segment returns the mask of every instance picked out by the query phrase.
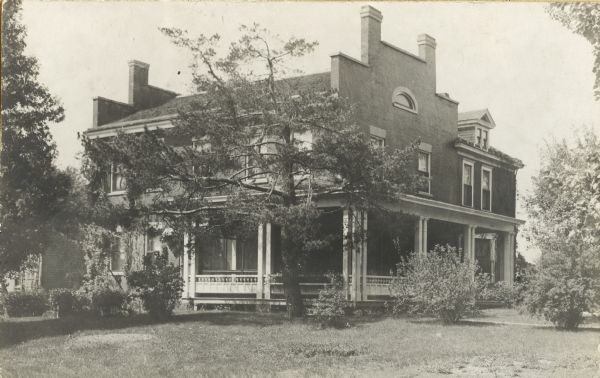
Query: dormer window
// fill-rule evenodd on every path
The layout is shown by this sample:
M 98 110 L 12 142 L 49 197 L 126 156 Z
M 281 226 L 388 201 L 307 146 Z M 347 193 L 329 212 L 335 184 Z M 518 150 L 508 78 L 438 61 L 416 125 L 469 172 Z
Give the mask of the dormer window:
M 458 118 L 458 136 L 478 148 L 486 151 L 490 146 L 489 133 L 496 127 L 495 123 L 487 109 L 459 113 Z
M 392 98 L 392 102 L 394 107 L 408 111 L 414 113 L 418 113 L 418 105 L 413 94 L 408 88 L 403 87 L 399 87 L 394 90 Z
M 486 130 L 482 130 L 482 134 L 483 134 L 482 138 L 481 143 L 482 148 L 487 149 L 488 147 L 488 131 Z
M 488 147 L 488 131 L 482 128 L 477 128 L 477 132 L 476 143 L 477 147 L 479 147 L 483 149 L 487 149 Z

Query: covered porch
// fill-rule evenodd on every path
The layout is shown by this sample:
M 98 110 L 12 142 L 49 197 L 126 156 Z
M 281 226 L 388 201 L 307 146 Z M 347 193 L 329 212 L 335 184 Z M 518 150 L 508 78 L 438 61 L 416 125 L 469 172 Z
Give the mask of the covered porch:
M 344 279 L 346 296 L 349 301 L 356 302 L 380 301 L 389 297 L 389 286 L 395 275 L 397 262 L 412 251 L 423 254 L 432 249 L 435 244 L 449 245 L 459 248 L 464 259 L 478 262 L 482 272 L 490 275 L 493 281 L 505 281 L 512 285 L 514 274 L 515 235 L 517 226 L 523 222 L 513 218 L 413 196 L 406 195 L 397 203 L 385 205 L 389 210 L 401 214 L 393 221 L 382 221 L 376 214 L 354 209 L 341 209 L 342 202 L 334 199 L 320 203 L 321 207 L 330 209 L 338 207 L 323 223 L 328 232 L 339 236 L 332 243 L 331 249 L 308 259 L 300 285 L 303 296 L 308 299 L 316 298 L 319 292 L 328 282 L 325 272 L 332 272 L 341 275 Z M 279 230 L 277 226 L 268 223 L 259 225 L 256 236 L 245 240 L 220 239 L 218 251 L 207 247 L 195 253 L 183 253 L 184 299 L 192 299 L 197 303 L 283 303 L 284 295 L 281 277 L 281 256 Z

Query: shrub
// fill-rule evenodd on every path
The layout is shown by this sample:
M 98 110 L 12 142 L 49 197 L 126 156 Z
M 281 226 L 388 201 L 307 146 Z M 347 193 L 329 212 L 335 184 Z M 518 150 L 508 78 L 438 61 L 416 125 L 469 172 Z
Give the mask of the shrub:
M 150 254 L 144 256 L 143 270 L 130 272 L 127 278 L 131 288 L 135 289 L 136 295 L 140 297 L 143 303 L 144 309 L 154 318 L 166 318 L 171 316 L 175 307 L 179 301 L 183 287 L 183 281 L 180 275 L 180 269 L 172 264 L 168 263 L 168 258 L 166 252 Z
M 315 317 L 322 327 L 333 327 L 340 328 L 344 326 L 343 319 L 345 315 L 347 307 L 344 291 L 343 279 L 339 275 L 335 275 L 329 275 L 330 283 L 324 289 L 320 290 L 318 298 L 316 302 L 310 311 L 310 315 Z
M 109 316 L 122 315 L 127 312 L 128 296 L 126 292 L 106 287 L 104 288 L 97 288 L 91 294 L 91 307 L 92 311 L 101 316 Z
M 511 307 L 515 304 L 517 296 L 517 292 L 515 288 L 503 281 L 501 281 L 488 285 L 486 285 L 483 289 L 480 294 L 479 300 L 484 301 L 497 302 L 507 307 Z
M 41 316 L 48 308 L 48 301 L 47 294 L 42 291 L 17 291 L 8 293 L 3 296 L 3 305 L 9 317 L 35 316 Z
M 75 294 L 72 290 L 62 288 L 58 289 L 50 290 L 49 302 L 51 309 L 56 312 L 58 317 L 68 316 L 74 313 L 76 309 L 77 305 L 77 299 Z
M 534 316 L 542 316 L 558 328 L 575 329 L 583 322 L 583 312 L 593 310 L 593 304 L 597 302 L 598 289 L 596 280 L 590 278 L 553 274 L 542 268 L 532 278 L 526 291 L 523 302 L 524 309 Z
M 414 254 L 399 264 L 398 275 L 390 287 L 391 295 L 394 299 L 392 309 L 394 313 L 407 312 L 412 315 L 423 315 L 436 317 L 447 323 L 455 323 L 467 314 L 476 312 L 476 301 L 480 296 L 487 281 L 485 277 L 476 275 L 477 268 L 474 263 L 462 262 L 454 247 L 436 245 L 432 251 L 424 255 L 418 255 Z

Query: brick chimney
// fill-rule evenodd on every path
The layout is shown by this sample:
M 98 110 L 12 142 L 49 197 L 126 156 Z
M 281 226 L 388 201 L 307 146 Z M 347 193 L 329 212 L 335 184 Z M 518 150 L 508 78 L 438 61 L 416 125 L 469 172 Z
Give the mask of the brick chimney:
M 145 98 L 145 89 L 148 85 L 148 80 L 149 64 L 135 60 L 128 61 L 129 67 L 129 96 L 128 100 L 129 104 L 138 109 L 144 108 Z
M 381 12 L 376 8 L 369 6 L 363 6 L 361 9 L 361 61 L 366 64 L 373 64 L 377 57 L 381 39 L 381 25 L 383 17 Z
M 436 42 L 434 38 L 427 34 L 422 34 L 418 36 L 417 40 L 419 48 L 419 57 L 426 61 L 428 67 L 429 75 L 432 80 L 434 88 L 435 90 L 436 82 L 436 60 L 435 56 Z

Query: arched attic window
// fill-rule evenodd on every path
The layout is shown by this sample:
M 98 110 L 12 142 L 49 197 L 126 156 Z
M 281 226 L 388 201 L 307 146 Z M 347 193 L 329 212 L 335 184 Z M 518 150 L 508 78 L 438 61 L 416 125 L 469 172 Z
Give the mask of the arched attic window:
M 392 98 L 392 102 L 395 107 L 415 113 L 419 112 L 418 111 L 418 105 L 416 101 L 415 97 L 409 89 L 405 87 L 399 87 L 394 90 Z

